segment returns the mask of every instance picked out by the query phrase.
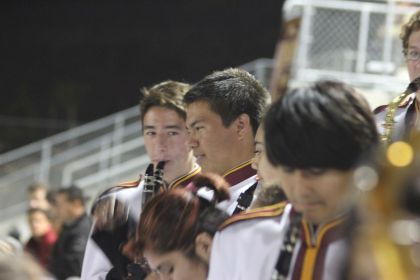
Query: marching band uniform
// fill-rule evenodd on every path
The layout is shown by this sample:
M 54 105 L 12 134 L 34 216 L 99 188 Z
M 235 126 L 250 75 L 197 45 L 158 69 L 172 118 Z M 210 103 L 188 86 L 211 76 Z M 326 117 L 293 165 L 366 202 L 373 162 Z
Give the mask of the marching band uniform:
M 224 223 L 216 234 L 213 240 L 210 262 L 208 280 L 261 280 L 270 279 L 280 249 L 283 241 L 284 232 L 288 225 L 288 220 L 284 218 L 288 216 L 292 208 L 290 203 L 286 206 L 285 201 L 274 205 L 249 210 L 233 216 Z
M 316 230 L 306 222 L 299 219 L 298 225 L 300 236 L 291 248 L 290 261 L 286 277 L 280 277 L 277 268 L 281 266 L 279 257 L 285 247 L 285 242 L 292 219 L 298 215 L 293 209 L 292 205 L 284 202 L 270 206 L 254 209 L 232 217 L 224 224 L 214 238 L 212 248 L 208 280 L 276 280 L 281 279 L 296 280 L 300 279 L 305 280 L 329 280 L 340 279 L 343 258 L 345 257 L 347 250 L 343 229 L 343 219 L 337 219 L 323 225 L 319 225 Z
M 257 185 L 256 175 L 256 171 L 251 167 L 252 161 L 250 160 L 241 164 L 225 173 L 223 177 L 230 185 L 229 191 L 230 195 L 230 200 L 221 202 L 216 206 L 220 209 L 225 210 L 228 214 L 232 215 L 235 211 L 237 207 L 240 203 L 240 197 L 245 198 L 250 195 L 250 200 L 245 203 L 241 208 L 248 208 L 253 198 L 253 193 Z M 210 200 L 213 195 L 213 191 L 205 188 L 203 188 L 198 191 L 198 195 Z
M 296 280 L 300 279 L 305 280 L 333 280 L 341 278 L 343 265 L 348 249 L 344 235 L 344 219 L 340 218 L 318 226 L 317 225 L 316 229 L 305 221 L 301 221 L 301 233 L 300 238 L 294 249 L 293 254 L 291 269 L 287 278 L 288 279 Z
M 109 271 L 113 268 L 113 266 L 108 258 L 102 250 L 92 238 L 95 227 L 95 225 L 93 225 L 90 237 L 86 247 L 83 264 L 81 279 L 84 280 L 105 280 Z M 142 207 L 142 198 L 144 181 L 142 176 L 139 180 L 123 183 L 115 187 L 109 189 L 99 196 L 96 202 L 111 195 L 115 195 L 118 201 L 127 206 L 129 212 L 128 214 L 134 221 L 138 222 Z M 169 184 L 168 189 L 180 187 L 186 187 L 191 182 L 195 175 L 201 172 L 201 168 L 196 164 L 191 172 L 176 179 Z
M 390 142 L 394 142 L 400 140 L 406 136 L 409 132 L 416 124 L 416 119 L 419 115 L 418 101 L 416 103 L 416 97 L 415 93 L 411 93 L 398 104 L 396 109 L 394 113 L 393 119 L 394 123 L 392 124 L 386 122 L 386 118 L 389 109 L 389 105 L 384 105 L 379 107 L 374 110 L 375 118 L 377 125 L 378 131 L 380 135 L 384 135 L 385 131 L 385 127 L 388 125 L 393 125 L 392 133 L 391 137 Z

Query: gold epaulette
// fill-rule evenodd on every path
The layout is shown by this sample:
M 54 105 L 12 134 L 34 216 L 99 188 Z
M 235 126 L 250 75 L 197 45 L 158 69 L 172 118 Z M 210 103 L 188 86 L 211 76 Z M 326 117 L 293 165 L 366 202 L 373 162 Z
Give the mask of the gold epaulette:
M 115 187 L 128 188 L 137 187 L 142 179 L 142 176 L 139 176 L 141 177 L 137 180 L 128 181 L 120 183 Z
M 140 176 L 139 179 L 135 180 L 127 181 L 120 183 L 107 189 L 101 193 L 98 197 L 99 198 L 100 198 L 106 195 L 117 191 L 123 189 L 134 188 L 138 186 L 143 178 L 143 176 Z
M 138 186 L 143 178 L 143 176 L 140 176 L 138 180 L 135 180 L 123 182 L 118 184 L 119 185 L 113 186 L 108 188 L 98 195 L 93 204 L 91 208 L 91 214 L 92 214 L 99 200 L 100 200 L 107 195 L 118 191 L 123 189 L 134 188 Z
M 219 228 L 219 231 L 224 229 L 229 226 L 238 222 L 244 221 L 261 218 L 265 218 L 281 216 L 287 203 L 288 202 L 282 202 L 272 205 L 253 209 L 234 215 L 226 220 Z

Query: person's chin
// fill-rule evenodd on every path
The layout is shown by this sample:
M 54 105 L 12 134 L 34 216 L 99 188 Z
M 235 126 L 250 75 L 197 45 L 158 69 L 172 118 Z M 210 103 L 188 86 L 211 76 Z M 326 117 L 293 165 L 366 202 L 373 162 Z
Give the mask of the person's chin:
M 205 165 L 205 156 L 203 155 L 199 155 L 201 156 L 195 156 L 196 158 L 196 163 L 200 165 L 201 166 Z

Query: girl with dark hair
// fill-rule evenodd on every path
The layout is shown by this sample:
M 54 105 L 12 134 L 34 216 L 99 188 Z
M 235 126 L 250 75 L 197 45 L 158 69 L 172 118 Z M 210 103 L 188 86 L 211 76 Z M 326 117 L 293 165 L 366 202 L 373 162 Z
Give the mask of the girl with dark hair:
M 214 174 L 204 174 L 196 177 L 187 189 L 174 189 L 157 195 L 147 203 L 140 217 L 140 221 L 137 228 L 137 239 L 135 250 L 144 256 L 152 272 L 157 274 L 160 279 L 189 279 L 193 280 L 206 279 L 207 275 L 212 239 L 219 226 L 230 216 L 214 206 L 219 202 L 229 199 L 228 185 L 222 177 Z M 214 191 L 214 195 L 211 201 L 205 199 L 197 195 L 197 191 L 204 186 Z

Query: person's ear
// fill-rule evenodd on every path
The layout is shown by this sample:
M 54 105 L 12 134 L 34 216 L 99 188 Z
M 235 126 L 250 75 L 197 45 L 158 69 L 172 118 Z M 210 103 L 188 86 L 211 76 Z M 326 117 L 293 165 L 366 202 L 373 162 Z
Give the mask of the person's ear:
M 195 239 L 195 252 L 198 257 L 199 257 L 208 264 L 210 260 L 212 241 L 213 238 L 207 233 L 202 233 L 198 234 Z
M 235 126 L 238 134 L 240 138 L 243 138 L 251 128 L 250 118 L 248 114 L 242 113 L 244 114 L 239 115 L 237 119 L 235 121 Z

